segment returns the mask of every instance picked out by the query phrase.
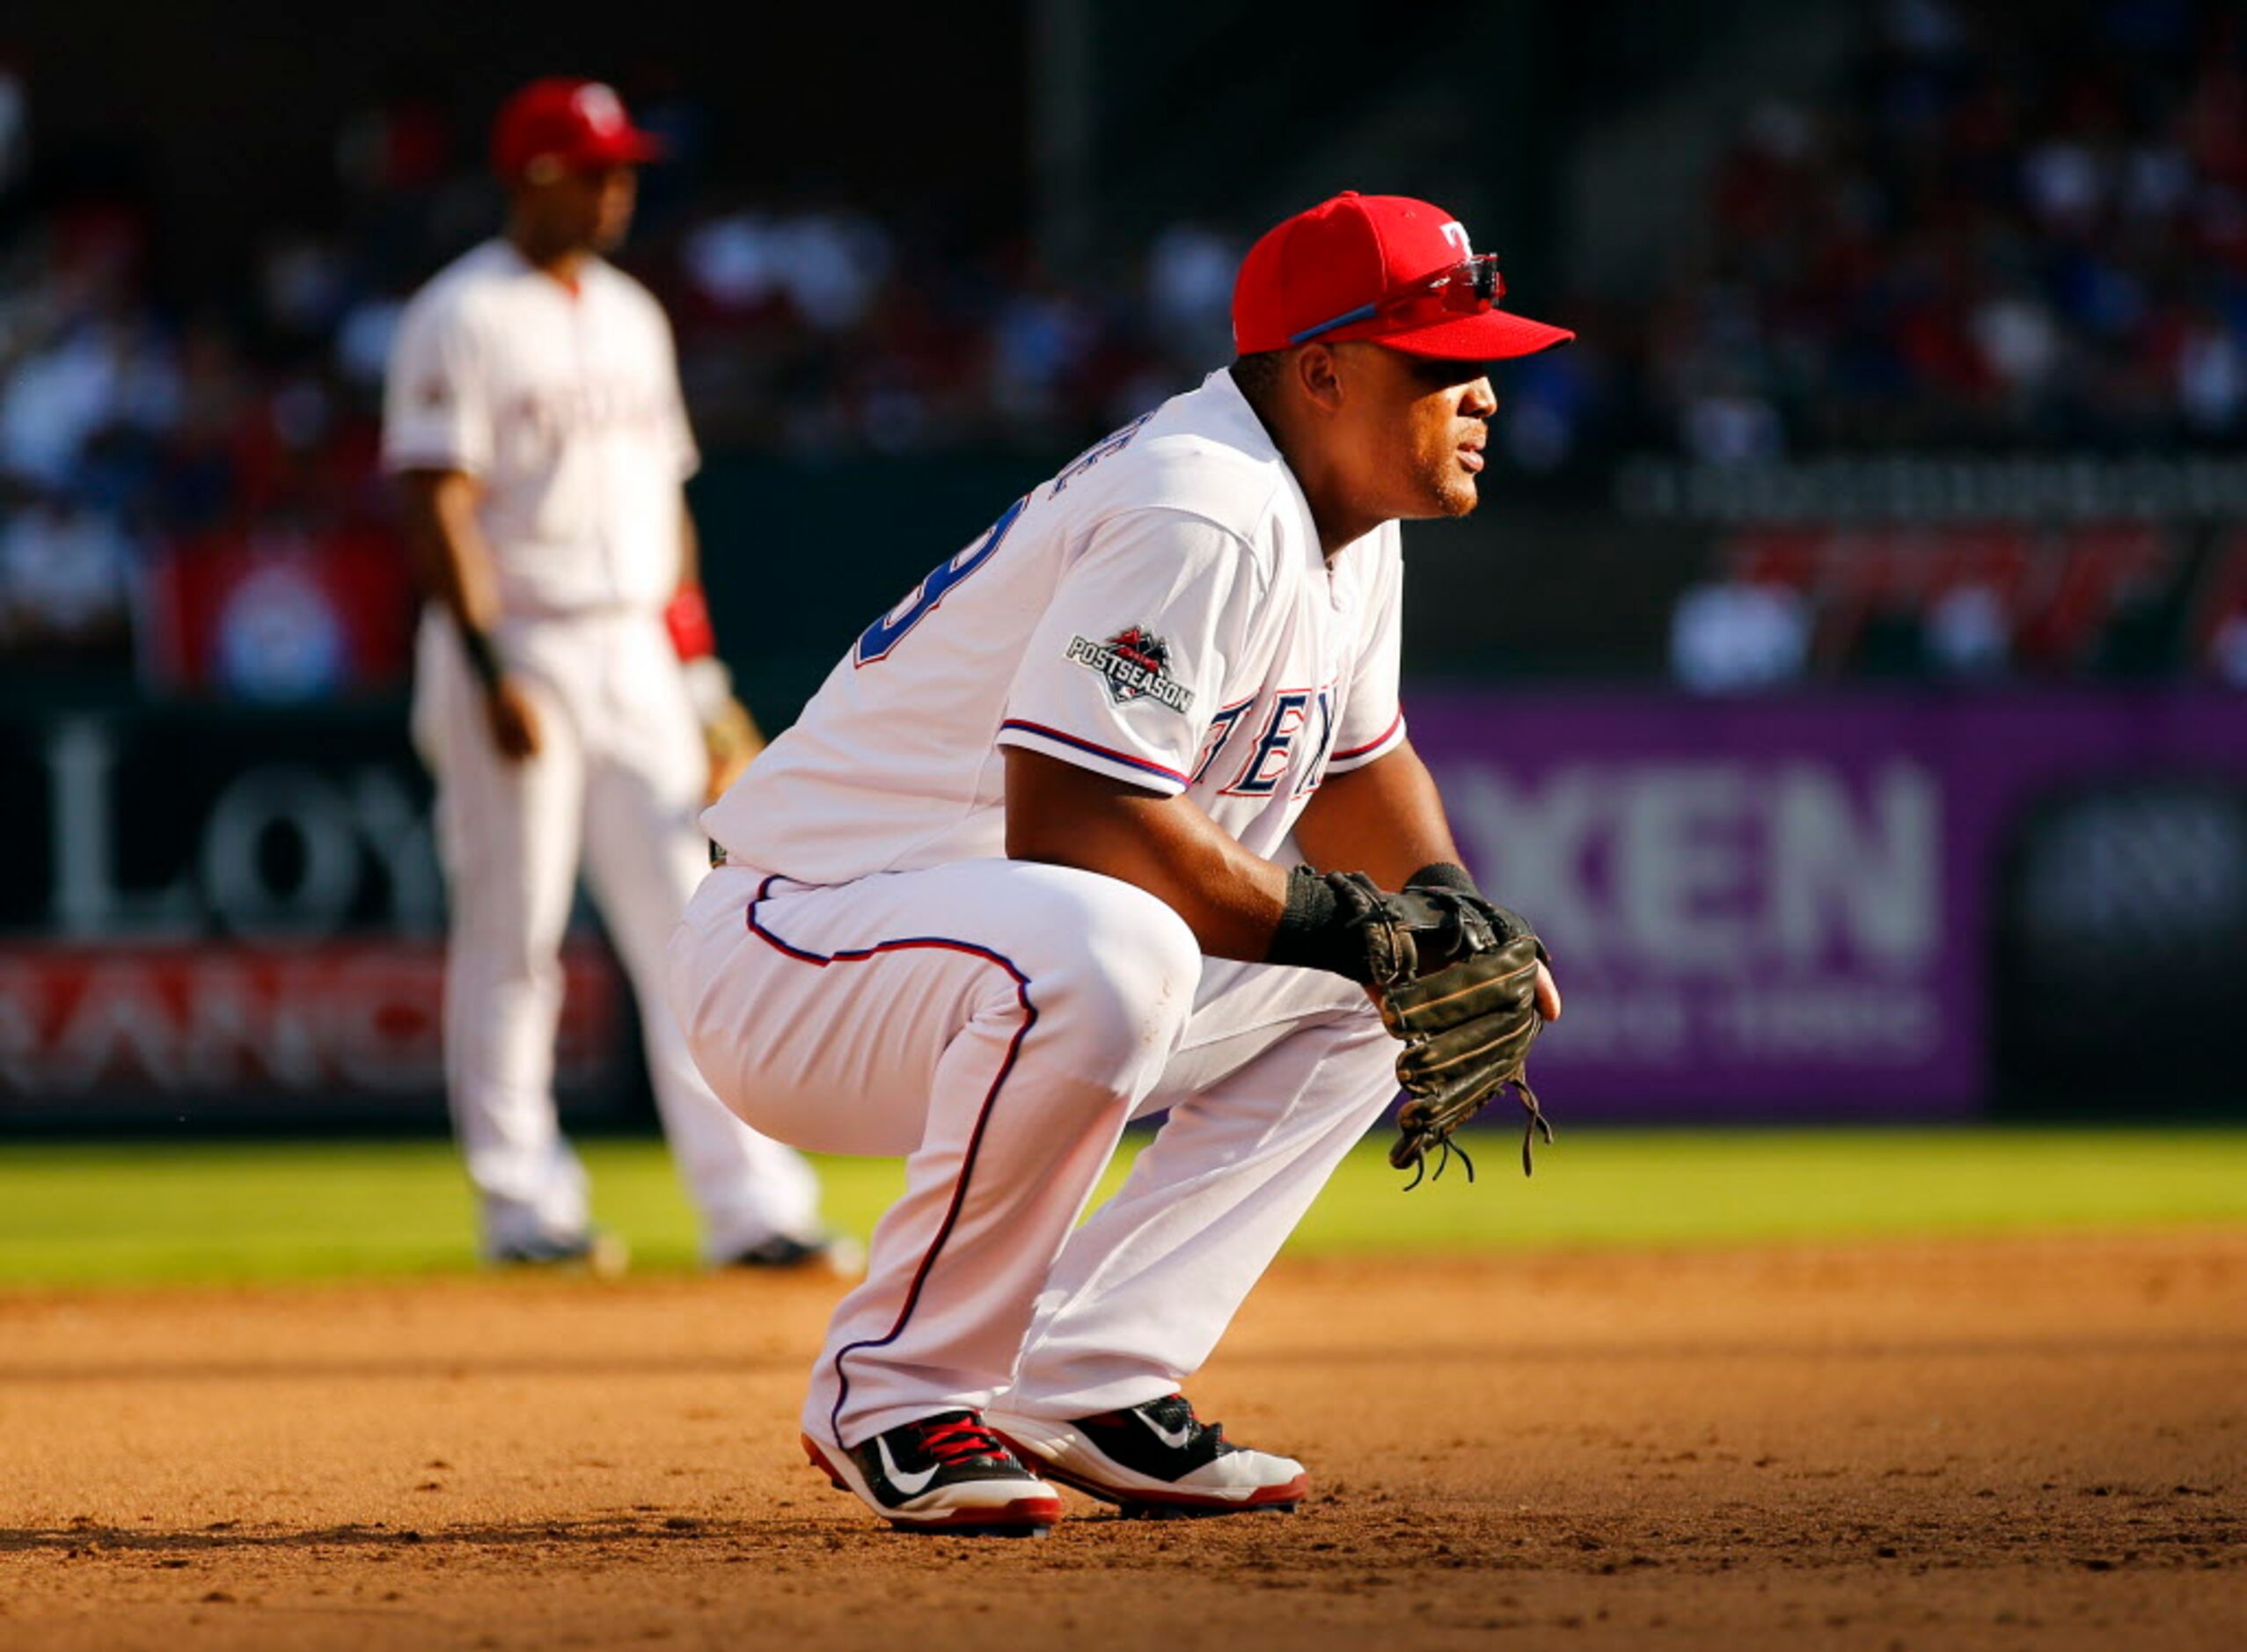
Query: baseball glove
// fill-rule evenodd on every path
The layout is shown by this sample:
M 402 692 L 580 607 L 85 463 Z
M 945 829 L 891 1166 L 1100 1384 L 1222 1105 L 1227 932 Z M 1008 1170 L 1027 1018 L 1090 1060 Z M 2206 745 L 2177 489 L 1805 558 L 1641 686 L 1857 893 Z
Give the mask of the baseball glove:
M 1413 1188 L 1428 1173 L 1428 1153 L 1440 1151 L 1434 1174 L 1439 1177 L 1454 1151 L 1465 1161 L 1470 1181 L 1475 1169 L 1453 1133 L 1510 1085 L 1526 1111 L 1522 1158 L 1525 1174 L 1531 1173 L 1533 1140 L 1553 1136 L 1524 1071 L 1526 1055 L 1544 1020 L 1536 1003 L 1537 968 L 1548 954 L 1526 921 L 1509 910 L 1455 889 L 1415 887 L 1390 895 L 1359 874 L 1327 879 L 1363 942 L 1384 1024 L 1403 1043 L 1395 1071 L 1408 1098 L 1399 1115 L 1400 1137 L 1389 1151 L 1393 1166 L 1414 1170 Z
M 722 661 L 706 651 L 685 660 L 683 666 L 686 689 L 702 733 L 707 764 L 705 803 L 714 803 L 742 774 L 765 744 L 753 717 L 734 692 L 732 675 Z M 706 617 L 701 643 L 706 647 Z
M 706 791 L 708 800 L 714 802 L 746 770 L 752 759 L 762 750 L 764 742 L 752 718 L 740 701 L 728 695 L 722 705 L 703 717 L 702 732 L 708 766 L 708 778 Z

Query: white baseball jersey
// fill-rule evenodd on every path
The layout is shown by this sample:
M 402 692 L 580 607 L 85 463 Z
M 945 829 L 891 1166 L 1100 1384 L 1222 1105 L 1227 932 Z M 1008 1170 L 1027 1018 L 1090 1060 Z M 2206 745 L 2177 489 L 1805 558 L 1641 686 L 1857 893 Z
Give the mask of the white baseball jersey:
M 447 469 L 472 472 L 486 486 L 479 517 L 496 566 L 502 612 L 509 617 L 562 615 L 618 608 L 662 609 L 677 588 L 683 483 L 698 457 L 681 398 L 671 332 L 659 304 L 636 281 L 597 258 L 585 259 L 575 289 L 529 264 L 509 241 L 494 239 L 471 251 L 438 274 L 406 308 L 393 347 L 386 390 L 384 457 L 388 470 Z
M 701 819 L 730 860 L 817 884 L 1004 854 L 1004 746 L 1036 750 L 1165 794 L 1187 793 L 1251 852 L 1275 857 L 1323 775 L 1372 761 L 1404 738 L 1398 694 L 1402 564 L 1397 525 L 1387 523 L 1327 559 L 1301 489 L 1228 372 L 1222 370 L 1089 450 L 1023 499 L 862 634 L 799 719 Z

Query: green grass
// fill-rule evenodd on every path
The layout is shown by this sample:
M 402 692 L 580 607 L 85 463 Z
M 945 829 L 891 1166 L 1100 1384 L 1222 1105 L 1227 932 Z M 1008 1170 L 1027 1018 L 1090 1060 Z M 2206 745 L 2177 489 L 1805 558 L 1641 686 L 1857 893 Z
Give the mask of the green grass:
M 1520 1180 L 1510 1136 L 1491 1132 L 1475 1138 L 1481 1182 L 1469 1186 L 1459 1169 L 1408 1195 L 1373 1143 L 1352 1156 L 1297 1233 L 1292 1249 L 1306 1255 L 1684 1246 L 2009 1230 L 2247 1222 L 2247 1130 L 1584 1130 L 1541 1153 L 1535 1180 Z M 0 1144 L 0 1285 L 161 1283 L 179 1281 L 329 1278 L 456 1272 L 470 1268 L 471 1202 L 452 1151 L 443 1142 Z M 693 1223 L 660 1143 L 610 1139 L 584 1144 L 599 1219 L 631 1241 L 637 1268 L 684 1268 L 695 1262 Z M 840 1229 L 863 1235 L 902 1181 L 895 1161 L 824 1161 L 830 1215 Z

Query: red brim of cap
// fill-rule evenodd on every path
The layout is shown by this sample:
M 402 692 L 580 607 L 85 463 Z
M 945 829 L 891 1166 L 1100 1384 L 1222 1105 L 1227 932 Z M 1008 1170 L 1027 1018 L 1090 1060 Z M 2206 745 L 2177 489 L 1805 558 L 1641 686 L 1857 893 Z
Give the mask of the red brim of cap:
M 664 159 L 669 150 L 663 140 L 651 133 L 633 128 L 611 139 L 582 146 L 568 157 L 571 164 L 579 167 L 636 164 Z
M 1372 335 L 1371 341 L 1417 357 L 1468 362 L 1501 360 L 1529 355 L 1574 340 L 1576 333 L 1502 310 L 1493 310 L 1414 330 Z
M 657 135 L 634 128 L 607 137 L 583 137 L 575 143 L 540 149 L 510 164 L 503 158 L 498 163 L 502 177 L 524 179 L 541 162 L 550 163 L 566 172 L 586 172 L 661 160 L 668 157 L 668 145 Z

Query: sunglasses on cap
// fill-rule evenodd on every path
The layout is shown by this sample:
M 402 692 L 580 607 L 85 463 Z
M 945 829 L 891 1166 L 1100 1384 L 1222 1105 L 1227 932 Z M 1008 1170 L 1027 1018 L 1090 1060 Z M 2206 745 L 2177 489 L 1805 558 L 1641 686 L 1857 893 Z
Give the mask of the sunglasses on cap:
M 1288 335 L 1291 347 L 1338 329 L 1378 318 L 1396 319 L 1398 332 L 1438 324 L 1453 316 L 1482 313 L 1496 306 L 1505 294 L 1505 285 L 1496 254 L 1481 254 L 1314 325 Z

